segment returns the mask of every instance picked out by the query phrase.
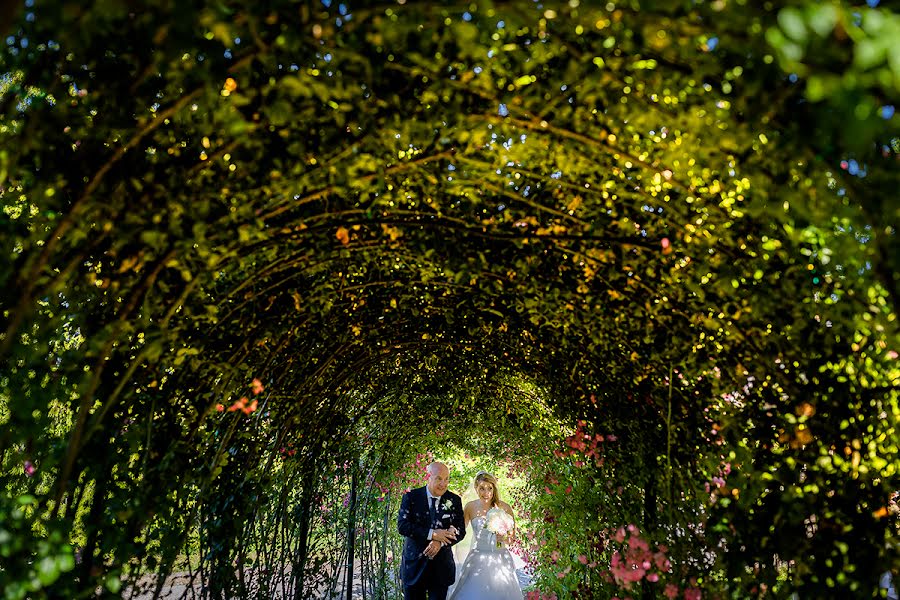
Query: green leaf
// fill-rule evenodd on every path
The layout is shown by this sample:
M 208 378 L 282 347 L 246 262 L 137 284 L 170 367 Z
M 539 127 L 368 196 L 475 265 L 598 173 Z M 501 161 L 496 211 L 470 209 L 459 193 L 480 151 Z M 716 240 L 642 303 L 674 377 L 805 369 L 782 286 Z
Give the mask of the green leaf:
M 813 75 L 807 80 L 806 93 L 807 99 L 812 102 L 818 102 L 827 98 L 834 89 L 836 83 L 833 78 L 817 75 Z
M 854 65 L 863 70 L 869 69 L 881 63 L 885 60 L 887 47 L 880 40 L 870 38 L 859 41 L 854 48 Z
M 68 553 L 57 556 L 57 567 L 60 572 L 68 572 L 75 568 L 75 562 L 74 555 L 71 550 L 72 549 L 67 547 Z
M 312 97 L 313 93 L 313 89 L 306 80 L 297 75 L 286 75 L 279 80 L 279 86 L 290 95 L 296 97 Z
M 892 72 L 894 81 L 894 88 L 900 92 L 900 44 L 892 44 L 889 48 L 887 55 L 888 63 Z
M 114 594 L 116 594 L 121 590 L 122 584 L 121 578 L 115 574 L 111 574 L 106 577 L 105 586 L 108 590 Z
M 59 566 L 56 559 L 53 557 L 48 557 L 39 558 L 35 566 L 37 572 L 37 576 L 42 586 L 46 587 L 53 583 L 58 578 L 60 573 Z
M 807 30 L 802 13 L 797 9 L 792 7 L 788 7 L 781 10 L 778 15 L 777 20 L 785 34 L 793 40 L 801 44 L 805 43 L 807 39 Z
M 838 12 L 834 5 L 826 3 L 811 6 L 808 10 L 807 25 L 821 37 L 826 37 L 832 32 L 837 22 L 838 16 Z
M 462 45 L 466 45 L 471 44 L 477 40 L 478 36 L 478 28 L 473 24 L 469 22 L 459 20 L 455 20 L 453 24 L 453 29 L 456 41 Z
M 875 37 L 882 32 L 884 28 L 889 22 L 889 20 L 896 20 L 899 16 L 889 13 L 885 13 L 880 10 L 869 9 L 862 11 L 862 16 L 861 25 L 863 30 L 869 35 Z

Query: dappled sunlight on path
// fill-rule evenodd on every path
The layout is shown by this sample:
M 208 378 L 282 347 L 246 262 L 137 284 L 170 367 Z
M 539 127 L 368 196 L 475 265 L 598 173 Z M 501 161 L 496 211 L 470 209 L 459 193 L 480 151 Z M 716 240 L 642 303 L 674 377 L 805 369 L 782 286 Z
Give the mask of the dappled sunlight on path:
M 523 590 L 530 586 L 532 582 L 531 576 L 526 569 L 526 565 L 524 561 L 517 553 L 513 551 L 513 557 L 516 568 L 516 573 L 520 586 Z
M 169 600 L 190 599 L 208 597 L 209 592 L 205 591 L 198 577 L 193 577 L 187 572 L 172 574 L 166 581 L 159 596 L 159 600 Z M 123 596 L 135 600 L 154 600 L 153 592 L 155 585 L 155 580 L 145 576 L 138 584 L 138 588 L 133 595 L 130 589 Z M 530 586 L 532 581 L 523 559 L 514 552 L 512 553 L 516 569 L 516 573 L 520 587 L 524 590 Z M 363 598 L 362 587 L 359 575 L 361 571 L 358 562 L 355 568 L 354 588 L 352 598 Z M 339 587 L 330 597 L 335 599 L 344 597 L 343 587 Z M 273 600 L 291 597 L 280 590 L 273 596 Z M 462 561 L 457 561 L 457 574 L 461 571 Z M 322 590 L 322 598 L 329 597 L 326 590 Z M 289 579 L 289 572 L 285 575 Z

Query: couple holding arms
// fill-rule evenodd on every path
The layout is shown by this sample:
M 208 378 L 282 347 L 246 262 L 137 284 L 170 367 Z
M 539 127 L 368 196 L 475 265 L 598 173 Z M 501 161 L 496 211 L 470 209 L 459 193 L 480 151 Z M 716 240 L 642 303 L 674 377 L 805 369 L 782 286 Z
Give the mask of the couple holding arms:
M 427 467 L 428 479 L 426 486 L 411 490 L 403 496 L 398 517 L 398 532 L 405 537 L 401 566 L 405 600 L 446 600 L 449 588 L 456 580 L 456 565 L 451 548 L 465 537 L 467 527 L 471 526 L 474 541 L 449 600 L 521 600 L 523 596 L 517 580 L 513 558 L 506 545 L 514 530 L 513 512 L 509 504 L 501 501 L 496 478 L 483 471 L 477 474 L 474 485 L 479 498 L 462 506 L 461 498 L 449 490 L 449 468 L 442 463 L 434 462 Z

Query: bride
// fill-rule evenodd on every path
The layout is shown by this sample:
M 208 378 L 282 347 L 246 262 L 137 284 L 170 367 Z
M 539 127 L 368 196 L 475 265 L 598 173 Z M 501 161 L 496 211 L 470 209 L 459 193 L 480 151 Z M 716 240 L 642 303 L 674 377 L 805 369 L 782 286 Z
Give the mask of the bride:
M 505 536 L 493 533 L 486 527 L 488 511 L 494 508 L 502 509 L 514 520 L 513 512 L 509 504 L 500 500 L 496 477 L 482 470 L 476 476 L 474 486 L 479 498 L 466 504 L 464 511 L 464 517 L 467 528 L 471 524 L 473 535 L 472 547 L 464 563 L 449 600 L 522 600 L 523 596 L 517 579 L 513 557 L 506 545 L 514 533 L 514 529 Z

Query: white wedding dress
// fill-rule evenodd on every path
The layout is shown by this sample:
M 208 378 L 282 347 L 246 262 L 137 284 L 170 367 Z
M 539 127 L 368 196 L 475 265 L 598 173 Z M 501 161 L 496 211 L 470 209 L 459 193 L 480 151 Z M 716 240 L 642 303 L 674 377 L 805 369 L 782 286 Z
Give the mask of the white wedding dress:
M 473 537 L 473 543 L 448 600 L 522 600 L 523 596 L 517 577 L 513 556 L 506 547 L 497 548 L 495 534 L 485 529 L 486 516 L 472 518 L 470 525 Z

